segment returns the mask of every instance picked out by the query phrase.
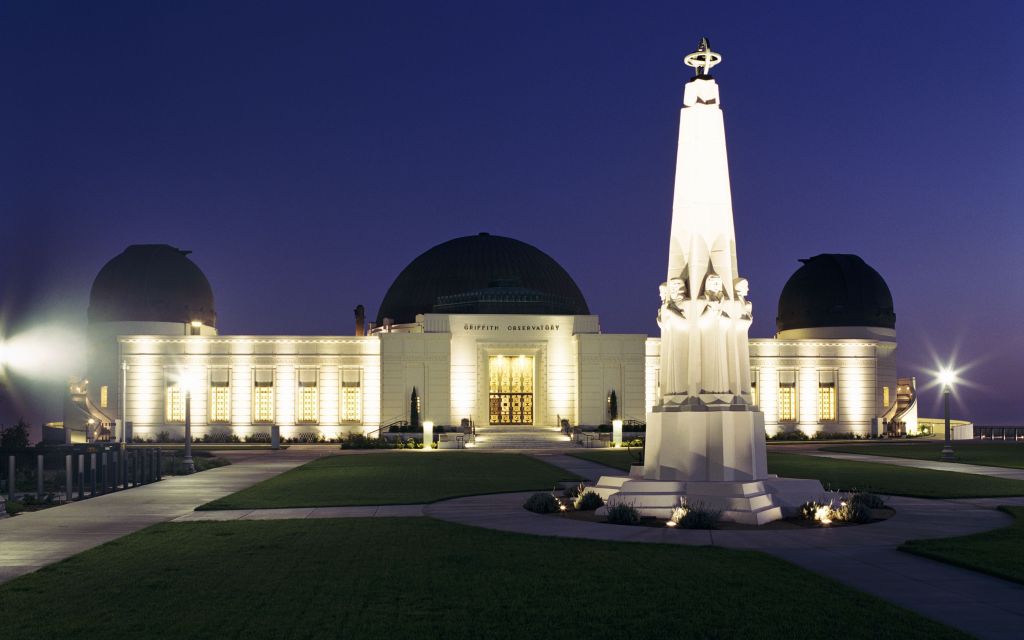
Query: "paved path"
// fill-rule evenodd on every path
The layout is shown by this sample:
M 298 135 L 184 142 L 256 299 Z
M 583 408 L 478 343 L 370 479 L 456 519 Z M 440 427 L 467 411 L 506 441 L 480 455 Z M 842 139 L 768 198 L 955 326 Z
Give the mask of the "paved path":
M 222 454 L 233 460 L 233 464 L 187 476 L 167 477 L 159 482 L 36 512 L 25 513 L 0 520 L 0 583 L 159 522 L 171 520 L 190 512 L 197 506 L 237 491 L 323 455 L 334 453 L 334 449 L 293 447 L 275 452 L 269 450 L 239 451 Z
M 882 463 L 891 465 L 923 469 L 982 475 L 1011 479 L 1024 480 L 1024 470 L 1010 468 L 935 461 L 920 460 L 883 456 L 846 453 L 804 449 L 797 449 L 780 451 L 773 449 L 768 450 L 783 453 L 791 453 L 802 455 L 860 462 Z
M 394 517 L 416 517 L 424 515 L 424 504 L 413 504 L 411 505 L 391 505 L 369 506 L 285 508 L 237 510 L 194 511 L 177 518 L 172 522 L 228 521 L 241 520 L 317 519 L 326 518 L 371 518 Z
M 958 501 L 934 501 L 906 498 L 890 499 L 898 514 L 886 521 L 865 526 L 790 530 L 761 531 L 739 530 L 705 531 L 619 526 L 530 513 L 521 507 L 529 492 L 460 498 L 427 505 L 423 510 L 427 516 L 460 524 L 527 534 L 630 542 L 705 545 L 756 550 L 768 553 L 982 638 L 1019 640 L 1024 626 L 1024 586 L 897 551 L 896 546 L 908 539 L 945 537 L 988 530 L 1011 523 L 1010 517 L 993 509 Z

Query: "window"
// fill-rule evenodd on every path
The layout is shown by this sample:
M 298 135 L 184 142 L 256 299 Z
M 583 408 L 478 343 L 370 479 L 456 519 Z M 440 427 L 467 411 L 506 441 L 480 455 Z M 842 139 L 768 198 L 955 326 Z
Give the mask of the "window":
M 185 397 L 184 388 L 179 384 L 177 380 L 168 380 L 166 385 L 165 402 L 165 418 L 167 423 L 184 423 L 185 419 Z
M 342 369 L 341 374 L 341 382 L 340 397 L 341 401 L 340 418 L 342 422 L 362 422 L 362 406 L 361 369 Z
M 758 389 L 759 369 L 751 369 L 751 403 L 755 406 L 759 406 Z
M 209 418 L 211 423 L 231 423 L 230 372 L 229 368 L 212 368 L 210 372 L 210 383 L 209 408 L 210 414 Z
M 795 370 L 784 370 L 779 372 L 778 403 L 778 420 L 781 422 L 795 422 L 797 419 L 797 391 L 796 380 L 797 376 Z
M 319 420 L 318 370 L 311 368 L 306 369 L 299 369 L 297 373 L 298 390 L 297 407 L 297 422 L 301 424 L 317 424 Z
M 889 386 L 882 386 L 882 396 L 883 400 L 882 401 L 883 409 L 886 410 L 890 407 Z
M 828 422 L 837 420 L 836 395 L 836 373 L 834 370 L 818 371 L 818 418 L 819 422 Z
M 108 385 L 102 385 L 100 388 L 100 408 L 108 408 L 108 395 L 109 389 Z
M 252 417 L 253 423 L 272 423 L 274 419 L 274 370 L 270 368 L 255 369 L 253 375 L 253 405 Z

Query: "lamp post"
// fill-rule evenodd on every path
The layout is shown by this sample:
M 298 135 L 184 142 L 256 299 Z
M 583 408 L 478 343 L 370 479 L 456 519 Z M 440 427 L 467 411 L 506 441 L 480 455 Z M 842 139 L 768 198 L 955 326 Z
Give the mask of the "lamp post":
M 195 472 L 195 467 L 192 455 L 191 416 L 191 381 L 187 374 L 184 379 L 185 393 L 185 436 L 183 464 L 185 474 L 190 474 Z
M 952 385 L 955 379 L 955 373 L 949 369 L 944 369 L 940 371 L 940 379 L 943 389 L 944 419 L 945 427 L 945 438 L 940 460 L 951 462 L 955 461 L 956 459 L 951 443 L 950 406 L 950 397 Z

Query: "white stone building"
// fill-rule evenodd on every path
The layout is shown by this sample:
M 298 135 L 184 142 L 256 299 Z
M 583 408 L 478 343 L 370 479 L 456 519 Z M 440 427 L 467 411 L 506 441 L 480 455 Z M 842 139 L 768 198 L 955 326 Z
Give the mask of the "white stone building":
M 482 234 L 453 240 L 427 251 L 404 270 L 386 294 L 376 321 L 365 335 L 331 336 L 263 336 L 217 335 L 212 288 L 186 253 L 165 245 L 134 245 L 108 263 L 96 278 L 90 297 L 88 385 L 69 405 L 65 424 L 83 434 L 116 419 L 132 424 L 134 436 L 155 437 L 162 431 L 179 438 L 184 429 L 184 381 L 192 380 L 191 419 L 195 434 L 230 432 L 243 438 L 279 425 L 285 438 L 316 433 L 330 439 L 351 432 L 375 433 L 380 426 L 409 419 L 412 390 L 417 392 L 420 416 L 439 425 L 459 425 L 465 418 L 481 429 L 493 425 L 533 426 L 608 424 L 608 395 L 615 390 L 620 418 L 642 420 L 659 396 L 659 339 L 640 334 L 605 334 L 569 275 L 552 259 L 530 245 L 507 238 Z M 769 434 L 793 430 L 872 434 L 902 420 L 911 431 L 915 403 L 897 390 L 894 319 L 890 295 L 879 275 L 855 256 L 824 255 L 808 260 L 787 284 L 780 299 L 777 338 L 750 340 L 754 402 L 762 408 Z

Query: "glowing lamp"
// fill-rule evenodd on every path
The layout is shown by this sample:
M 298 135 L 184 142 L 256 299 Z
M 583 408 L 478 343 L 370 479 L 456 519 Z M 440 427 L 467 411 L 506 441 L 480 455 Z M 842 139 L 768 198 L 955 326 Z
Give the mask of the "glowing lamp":
M 943 368 L 939 371 L 938 378 L 943 388 L 950 388 L 956 381 L 956 372 L 950 368 Z
M 423 438 L 424 450 L 431 450 L 432 446 L 434 422 L 430 421 L 425 421 L 422 423 L 423 429 Z
M 621 419 L 616 419 L 612 421 L 612 430 L 613 442 L 615 447 L 621 447 L 622 442 L 622 438 L 623 422 Z

